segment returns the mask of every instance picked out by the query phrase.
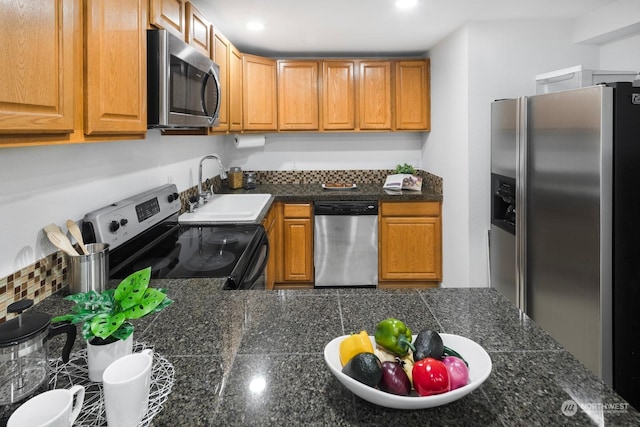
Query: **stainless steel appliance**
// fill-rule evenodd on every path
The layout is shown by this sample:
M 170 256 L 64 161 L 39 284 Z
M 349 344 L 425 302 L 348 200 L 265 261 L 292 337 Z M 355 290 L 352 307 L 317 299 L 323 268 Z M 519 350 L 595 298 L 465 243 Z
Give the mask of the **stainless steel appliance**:
M 180 39 L 174 36 L 165 30 L 147 30 L 147 74 L 148 128 L 173 128 L 210 127 L 218 124 L 221 93 L 219 73 L 219 66 Z
M 378 201 L 331 201 L 329 202 L 315 202 L 314 207 L 314 253 L 315 287 L 333 287 L 376 286 L 378 279 Z
M 492 218 L 490 250 L 491 264 L 491 285 L 499 289 L 511 288 L 504 294 L 517 295 L 516 304 L 589 368 L 597 374 L 635 407 L 640 407 L 640 341 L 636 338 L 640 325 L 640 315 L 634 312 L 640 301 L 640 249 L 640 224 L 637 220 L 640 210 L 640 146 L 637 139 L 640 134 L 640 87 L 633 87 L 630 82 L 609 84 L 496 102 L 492 106 L 492 181 L 512 173 L 516 188 L 515 243 L 505 240 Z M 508 269 L 510 277 L 500 275 Z
M 111 278 L 123 278 L 135 271 L 152 266 L 152 278 L 225 278 L 225 289 L 255 289 L 264 287 L 264 272 L 269 254 L 268 240 L 264 228 L 259 224 L 180 224 L 177 219 L 181 206 L 180 198 L 175 184 L 168 184 L 109 205 L 85 215 L 83 222 L 83 238 L 88 242 L 108 243 L 110 247 L 109 268 Z

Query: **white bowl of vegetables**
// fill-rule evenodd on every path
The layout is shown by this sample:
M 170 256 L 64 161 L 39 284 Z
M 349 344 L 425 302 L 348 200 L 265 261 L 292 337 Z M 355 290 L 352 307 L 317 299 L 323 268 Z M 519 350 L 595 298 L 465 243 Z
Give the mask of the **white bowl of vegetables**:
M 337 337 L 327 344 L 324 351 L 325 360 L 331 372 L 345 387 L 358 396 L 365 400 L 380 406 L 397 409 L 421 409 L 435 407 L 447 404 L 459 399 L 477 389 L 489 376 L 492 368 L 492 362 L 487 352 L 477 343 L 467 338 L 457 335 L 443 333 L 439 334 L 445 347 L 456 351 L 463 358 L 467 365 L 468 378 L 465 385 L 458 384 L 455 389 L 426 396 L 419 395 L 413 385 L 415 379 L 411 379 L 412 387 L 408 395 L 400 395 L 385 391 L 381 388 L 380 384 L 374 386 L 365 384 L 343 372 L 343 364 L 340 358 L 340 343 L 350 335 Z M 369 337 L 374 350 L 379 353 L 374 335 Z M 412 335 L 414 343 L 418 335 Z

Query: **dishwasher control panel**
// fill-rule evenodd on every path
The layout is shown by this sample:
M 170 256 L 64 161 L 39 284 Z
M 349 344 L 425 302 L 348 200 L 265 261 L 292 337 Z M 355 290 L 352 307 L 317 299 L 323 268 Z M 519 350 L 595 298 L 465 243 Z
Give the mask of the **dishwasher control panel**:
M 378 201 L 322 201 L 314 203 L 314 215 L 346 215 L 350 216 L 361 215 L 378 215 Z

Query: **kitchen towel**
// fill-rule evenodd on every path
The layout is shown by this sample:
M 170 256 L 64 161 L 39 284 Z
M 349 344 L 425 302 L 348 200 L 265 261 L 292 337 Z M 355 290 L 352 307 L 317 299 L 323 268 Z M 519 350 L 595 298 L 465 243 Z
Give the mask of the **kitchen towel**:
M 265 135 L 236 135 L 234 138 L 235 145 L 237 149 L 251 148 L 262 147 L 265 145 L 266 139 Z

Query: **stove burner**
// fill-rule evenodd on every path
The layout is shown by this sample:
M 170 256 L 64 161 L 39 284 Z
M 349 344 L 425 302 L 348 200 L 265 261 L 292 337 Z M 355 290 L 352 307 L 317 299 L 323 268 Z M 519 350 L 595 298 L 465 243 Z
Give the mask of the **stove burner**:
M 215 245 L 226 245 L 236 243 L 243 234 L 242 232 L 235 230 L 220 230 L 216 231 L 212 230 L 212 232 L 205 239 L 205 243 Z
M 155 258 L 151 258 L 140 261 L 134 264 L 134 269 L 137 271 L 145 268 L 151 266 L 153 272 L 161 270 L 169 266 L 175 259 L 173 260 L 168 257 L 159 257 Z
M 203 271 L 211 271 L 223 268 L 234 262 L 236 257 L 232 252 L 224 252 L 217 252 L 213 255 L 204 255 L 194 256 L 189 258 L 183 262 L 184 267 L 192 271 L 202 272 Z

